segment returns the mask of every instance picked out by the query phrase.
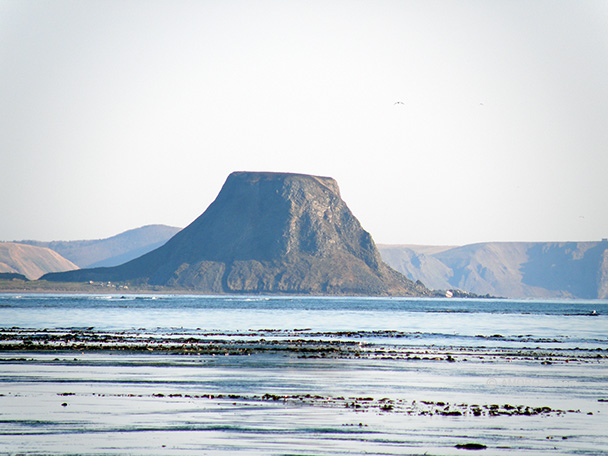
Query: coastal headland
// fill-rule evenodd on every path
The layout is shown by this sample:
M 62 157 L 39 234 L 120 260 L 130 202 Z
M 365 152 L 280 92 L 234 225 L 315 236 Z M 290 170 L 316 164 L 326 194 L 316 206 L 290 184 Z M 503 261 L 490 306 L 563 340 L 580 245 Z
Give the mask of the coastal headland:
M 216 199 L 202 215 L 160 247 L 140 257 L 119 266 L 84 269 L 43 275 L 40 280 L 52 282 L 110 282 L 126 286 L 157 286 L 186 289 L 209 293 L 248 293 L 386 296 L 430 296 L 431 292 L 420 282 L 413 282 L 384 263 L 371 235 L 363 229 L 342 199 L 336 181 L 332 178 L 299 174 L 256 172 L 233 172 L 227 179 Z

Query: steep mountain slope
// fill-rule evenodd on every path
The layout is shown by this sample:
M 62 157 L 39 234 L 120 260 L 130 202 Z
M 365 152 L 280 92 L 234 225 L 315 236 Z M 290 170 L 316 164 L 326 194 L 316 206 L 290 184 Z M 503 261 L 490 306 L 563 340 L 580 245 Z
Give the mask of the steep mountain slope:
M 112 281 L 174 286 L 213 293 L 275 293 L 375 295 L 425 295 L 430 292 L 422 285 L 414 283 L 384 264 L 371 237 L 360 225 L 341 198 L 337 183 L 331 178 L 296 174 L 236 172 L 230 175 L 216 199 L 202 215 L 161 247 L 125 264 L 111 268 L 98 268 L 43 276 L 45 280 L 68 281 Z
M 7 273 L 15 273 L 22 274 L 29 279 L 37 279 L 44 274 L 48 272 L 73 270 L 78 268 L 75 264 L 64 258 L 55 251 L 45 248 L 15 243 L 8 243 L 2 242 L 0 245 L 0 272 Z
M 161 246 L 181 229 L 163 225 L 148 225 L 135 229 L 129 230 L 109 238 L 96 240 L 58 241 L 47 242 L 27 240 L 20 243 L 49 248 L 55 251 L 81 268 L 104 266 L 113 266 L 121 264 L 138 257 Z
M 445 289 L 456 288 L 482 295 L 486 294 L 516 298 L 534 298 L 571 297 L 592 299 L 608 297 L 608 242 L 523 243 L 519 242 L 483 243 L 430 251 L 428 246 L 381 246 L 380 250 L 386 262 L 413 280 L 421 280 L 432 288 Z

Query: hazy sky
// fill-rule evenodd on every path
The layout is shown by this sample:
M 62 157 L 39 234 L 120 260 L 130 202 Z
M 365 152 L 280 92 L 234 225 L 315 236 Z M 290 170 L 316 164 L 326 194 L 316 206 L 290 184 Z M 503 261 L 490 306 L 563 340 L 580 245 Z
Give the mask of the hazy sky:
M 377 243 L 460 244 L 487 241 L 533 241 L 598 240 L 608 235 L 608 1 L 567 0 L 443 1 L 313 1 L 174 1 L 42 1 L 0 0 L 0 240 L 62 240 L 104 238 L 131 228 L 156 223 L 185 227 L 213 201 L 230 171 L 238 170 L 288 171 L 336 177 L 346 202 Z

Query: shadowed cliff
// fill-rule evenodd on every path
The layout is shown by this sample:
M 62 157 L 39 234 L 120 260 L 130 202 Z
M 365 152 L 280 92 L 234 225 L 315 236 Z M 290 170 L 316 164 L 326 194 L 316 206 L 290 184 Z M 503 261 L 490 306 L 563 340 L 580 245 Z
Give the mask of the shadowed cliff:
M 415 296 L 426 295 L 430 292 L 423 286 L 412 282 L 383 263 L 371 236 L 360 225 L 341 198 L 336 181 L 326 177 L 281 173 L 236 172 L 229 176 L 216 199 L 202 215 L 172 238 L 164 246 L 117 267 L 87 269 L 45 275 L 42 279 L 52 281 L 107 281 L 177 287 L 212 293 L 283 293 L 349 295 L 392 295 Z

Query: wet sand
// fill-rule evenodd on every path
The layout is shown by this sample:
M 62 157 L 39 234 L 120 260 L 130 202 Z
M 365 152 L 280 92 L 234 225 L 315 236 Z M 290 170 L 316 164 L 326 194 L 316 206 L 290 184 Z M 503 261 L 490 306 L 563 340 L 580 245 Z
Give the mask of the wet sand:
M 306 329 L 282 331 L 156 333 L 142 330 L 116 333 L 81 329 L 30 330 L 16 328 L 0 330 L 0 453 L 5 454 L 152 454 L 342 455 L 465 454 L 472 452 L 501 455 L 540 454 L 602 454 L 608 446 L 608 355 L 605 350 L 561 347 L 529 341 L 514 345 L 494 335 L 481 337 L 475 346 L 426 346 L 408 342 L 399 332 L 314 332 Z

